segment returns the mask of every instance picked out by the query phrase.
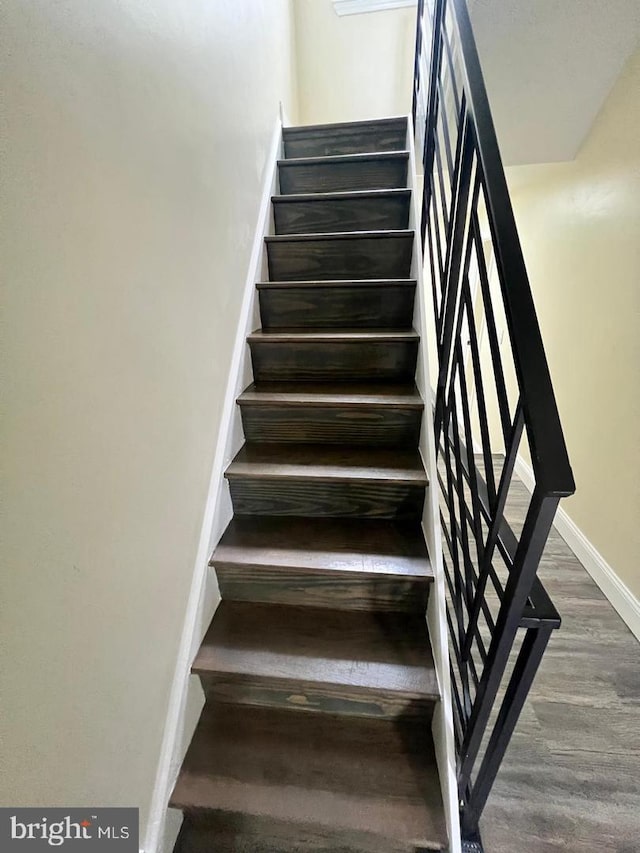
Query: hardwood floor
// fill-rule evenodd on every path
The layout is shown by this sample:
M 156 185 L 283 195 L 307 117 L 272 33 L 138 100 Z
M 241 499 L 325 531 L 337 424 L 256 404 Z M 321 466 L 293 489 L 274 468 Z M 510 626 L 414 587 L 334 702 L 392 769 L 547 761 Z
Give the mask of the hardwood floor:
M 556 530 L 552 530 L 540 568 L 540 577 L 563 618 L 562 628 L 554 632 L 480 823 L 486 853 L 558 853 L 638 853 L 640 849 L 640 646 Z M 522 524 L 528 493 L 520 483 L 513 486 L 513 499 L 507 507 L 507 516 L 516 529 Z

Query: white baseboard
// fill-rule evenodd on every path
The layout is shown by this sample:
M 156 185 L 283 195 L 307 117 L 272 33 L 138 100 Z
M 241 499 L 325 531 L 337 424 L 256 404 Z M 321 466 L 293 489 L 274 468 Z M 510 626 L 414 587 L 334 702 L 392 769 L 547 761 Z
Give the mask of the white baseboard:
M 264 256 L 264 236 L 269 232 L 271 220 L 271 196 L 276 188 L 278 159 L 282 144 L 282 123 L 277 119 L 266 160 L 257 222 L 234 345 L 210 480 L 189 596 L 173 680 L 144 844 L 144 853 L 160 853 L 163 843 L 168 802 L 183 757 L 181 751 L 184 739 L 191 663 L 203 632 L 203 616 L 219 598 L 216 581 L 208 566 L 212 549 L 218 541 L 232 514 L 230 500 L 223 474 L 226 466 L 244 440 L 235 398 L 249 380 L 250 370 L 246 337 L 255 325 L 256 297 L 255 283 L 263 277 L 266 267 Z
M 640 639 L 640 601 L 620 579 L 602 555 L 591 543 L 562 507 L 559 507 L 553 524 L 589 574 L 637 639 Z M 534 478 L 532 469 L 521 457 L 517 457 L 515 471 L 529 491 L 533 490 Z

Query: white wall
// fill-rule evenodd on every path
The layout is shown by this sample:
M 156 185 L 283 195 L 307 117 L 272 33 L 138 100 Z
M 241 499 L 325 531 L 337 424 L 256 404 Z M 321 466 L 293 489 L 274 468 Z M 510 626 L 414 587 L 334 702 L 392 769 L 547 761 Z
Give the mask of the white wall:
M 561 503 L 567 514 L 635 596 L 640 598 L 639 538 L 640 492 L 638 477 L 640 466 L 640 382 L 640 138 L 640 51 L 636 51 L 620 76 L 574 162 L 508 169 L 512 198 L 577 487 L 576 495 Z
M 3 744 L 0 802 L 4 805 L 139 805 L 144 833 L 217 434 L 219 417 L 259 200 L 261 178 L 280 100 L 296 120 L 291 6 L 287 0 L 153 0 L 57 0 L 6 0 L 2 8 L 2 82 L 7 130 L 3 156 L 2 252 L 5 287 L 4 527 L 2 565 Z
M 636 48 L 640 34 L 640 3 L 636 0 L 543 0 L 467 0 L 471 10 L 474 31 L 504 163 L 509 165 L 569 161 L 575 158 L 604 102 L 627 60 Z
M 332 0 L 294 0 L 300 117 L 301 124 L 338 122 L 407 114 L 411 108 L 416 9 L 411 7 L 338 17 L 334 10 Z

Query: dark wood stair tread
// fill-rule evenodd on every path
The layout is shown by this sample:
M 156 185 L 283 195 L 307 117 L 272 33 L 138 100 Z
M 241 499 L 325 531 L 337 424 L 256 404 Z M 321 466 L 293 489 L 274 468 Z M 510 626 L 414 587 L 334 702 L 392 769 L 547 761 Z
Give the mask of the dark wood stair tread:
M 231 521 L 213 555 L 211 565 L 219 564 L 268 568 L 281 567 L 329 572 L 347 572 L 385 576 L 433 579 L 433 573 L 419 524 L 386 520 L 324 518 L 244 518 L 236 516 Z
M 347 342 L 351 341 L 359 342 L 419 341 L 419 335 L 414 329 L 408 330 L 404 329 L 396 330 L 381 329 L 369 330 L 358 328 L 349 329 L 293 328 L 294 329 L 280 328 L 275 330 L 265 329 L 258 329 L 251 333 L 247 339 L 250 343 L 277 342 L 327 342 L 332 341 Z
M 272 680 L 290 686 L 289 691 L 299 692 L 303 701 L 305 691 L 339 687 L 398 694 L 408 700 L 438 700 L 439 692 L 424 615 L 333 610 L 326 608 L 301 607 L 222 600 L 219 605 L 192 666 L 192 671 L 200 675 L 224 675 L 265 684 Z
M 315 165 L 350 163 L 358 163 L 389 160 L 394 161 L 408 161 L 409 155 L 408 151 L 405 150 L 401 151 L 368 152 L 333 155 L 327 155 L 281 159 L 276 163 L 280 167 L 291 167 Z
M 354 844 L 359 849 L 367 849 L 366 841 L 388 840 L 393 851 L 420 847 L 438 850 L 446 847 L 446 827 L 435 759 L 428 727 L 397 721 L 393 722 L 304 714 L 283 710 L 222 706 L 204 711 L 190 746 L 169 804 L 194 815 L 194 821 L 207 821 L 207 815 L 240 815 L 239 827 L 245 825 L 251 830 L 253 817 L 268 831 L 269 820 L 305 834 L 305 829 L 317 831 L 338 843 Z
M 274 195 L 270 198 L 273 204 L 281 204 L 307 202 L 337 201 L 355 199 L 370 199 L 374 201 L 379 198 L 389 197 L 394 198 L 410 198 L 412 191 L 408 188 L 388 188 L 386 189 L 352 190 L 319 192 L 311 193 L 293 193 L 281 195 Z
M 388 383 L 357 383 L 349 384 L 334 382 L 274 382 L 252 383 L 238 398 L 239 404 L 264 405 L 280 404 L 290 406 L 302 405 L 307 406 L 320 405 L 324 407 L 335 406 L 400 407 L 421 410 L 424 404 L 414 384 Z
M 387 127 L 400 128 L 406 131 L 407 123 L 406 115 L 393 117 L 360 120 L 347 122 L 321 123 L 317 124 L 288 126 L 283 128 L 283 135 L 286 137 L 294 137 L 300 135 L 308 135 L 312 133 L 324 132 L 328 133 L 335 132 L 342 132 L 359 130 L 364 131 L 372 131 Z
M 229 478 L 240 477 L 318 480 L 327 482 L 378 481 L 408 483 L 424 487 L 429 483 L 419 453 L 414 450 L 400 450 L 387 448 L 304 444 L 266 444 L 258 443 L 244 445 L 226 470 L 225 476 Z
M 361 241 L 365 239 L 381 240 L 403 238 L 412 240 L 416 233 L 411 229 L 387 229 L 383 230 L 371 230 L 297 234 L 289 234 L 267 235 L 264 239 L 267 244 L 298 243 L 328 241 Z
M 406 150 L 407 124 L 406 117 L 387 119 L 283 128 L 284 156 L 288 158 L 357 153 Z
M 360 287 L 365 288 L 378 287 L 382 289 L 392 287 L 405 287 L 416 288 L 416 279 L 353 279 L 321 280 L 281 281 L 272 281 L 258 282 L 256 286 L 258 290 L 265 290 L 307 288 L 311 289 L 318 288 L 355 288 Z

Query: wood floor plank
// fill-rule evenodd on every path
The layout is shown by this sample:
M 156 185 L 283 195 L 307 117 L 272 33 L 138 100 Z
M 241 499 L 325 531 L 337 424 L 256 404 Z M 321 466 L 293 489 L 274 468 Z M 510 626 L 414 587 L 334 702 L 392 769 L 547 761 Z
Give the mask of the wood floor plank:
M 562 625 L 549 644 L 480 822 L 485 849 L 491 853 L 510 853 L 520 849 L 535 853 L 594 853 L 631 853 L 638 848 L 640 803 L 640 689 L 639 644 L 559 534 L 552 528 L 538 572 L 562 617 Z M 514 529 L 521 529 L 531 496 L 519 480 L 513 485 L 505 513 Z

